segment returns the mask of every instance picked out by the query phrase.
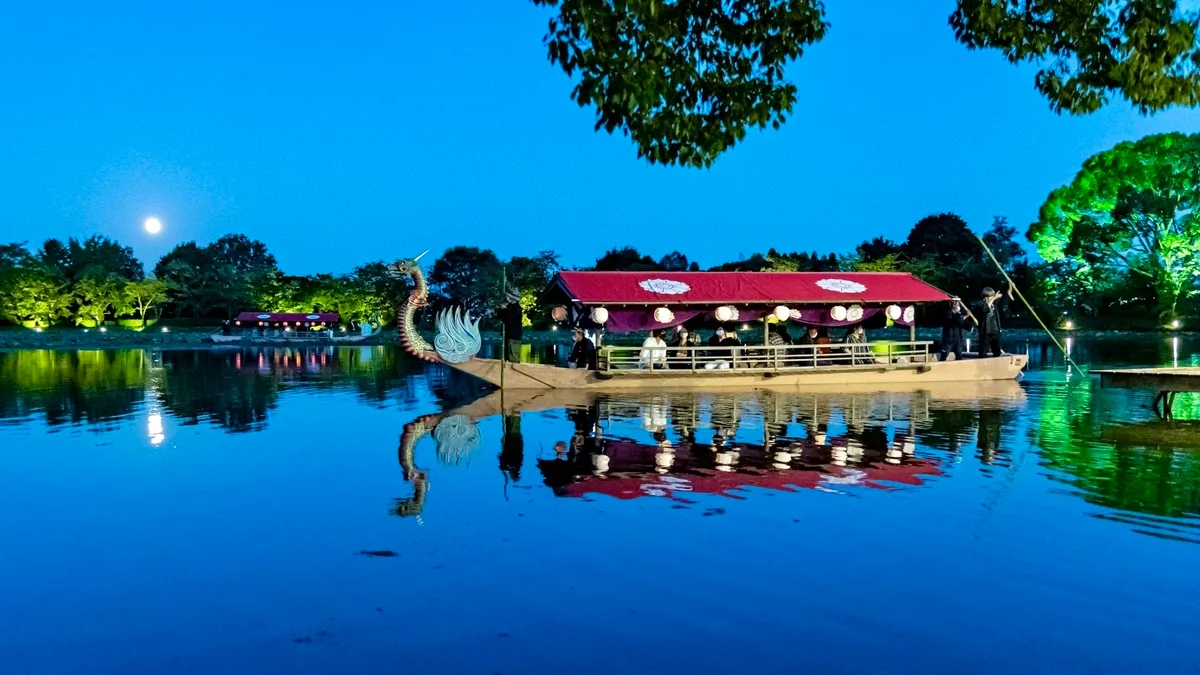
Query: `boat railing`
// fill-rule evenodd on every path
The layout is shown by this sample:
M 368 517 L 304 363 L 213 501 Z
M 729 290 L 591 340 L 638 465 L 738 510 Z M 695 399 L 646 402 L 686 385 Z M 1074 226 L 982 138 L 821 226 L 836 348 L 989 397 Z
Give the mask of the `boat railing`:
M 710 373 L 731 370 L 772 372 L 819 368 L 868 368 L 891 367 L 931 362 L 931 341 L 912 341 L 908 342 L 836 343 L 809 345 L 762 345 L 667 347 L 607 346 L 601 351 L 600 371 L 611 372 L 678 373 L 682 371 Z
M 313 331 L 309 330 L 288 330 L 277 328 L 267 328 L 260 334 L 256 328 L 242 329 L 241 336 L 245 338 L 258 339 L 300 341 L 311 340 L 324 340 L 334 336 L 332 330 Z

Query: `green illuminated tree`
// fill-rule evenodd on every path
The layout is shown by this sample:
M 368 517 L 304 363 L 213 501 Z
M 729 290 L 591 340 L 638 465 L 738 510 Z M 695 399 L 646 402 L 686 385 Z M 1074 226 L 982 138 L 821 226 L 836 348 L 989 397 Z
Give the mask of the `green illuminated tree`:
M 169 299 L 167 282 L 154 278 L 147 277 L 140 280 L 126 282 L 122 290 L 123 295 L 117 312 L 122 314 L 135 313 L 145 328 L 148 312 L 159 309 L 160 305 Z
M 1174 315 L 1181 300 L 1196 293 L 1196 281 L 1200 273 L 1200 214 L 1195 211 L 1200 193 L 1200 134 L 1188 135 L 1175 133 L 1149 136 L 1138 141 L 1122 143 L 1087 160 L 1071 184 L 1055 189 L 1040 209 L 1039 220 L 1030 226 L 1027 236 L 1049 263 L 1066 259 L 1108 275 L 1118 277 L 1138 276 L 1155 288 L 1158 312 L 1165 316 Z
M 31 322 L 36 326 L 48 326 L 68 315 L 72 299 L 68 283 L 53 272 L 38 265 L 15 271 L 10 278 L 5 292 L 0 293 L 0 314 L 14 322 Z
M 98 326 L 102 324 L 110 310 L 123 302 L 124 282 L 121 277 L 115 274 L 94 271 L 74 282 L 73 289 L 76 301 L 75 321 L 77 325 Z

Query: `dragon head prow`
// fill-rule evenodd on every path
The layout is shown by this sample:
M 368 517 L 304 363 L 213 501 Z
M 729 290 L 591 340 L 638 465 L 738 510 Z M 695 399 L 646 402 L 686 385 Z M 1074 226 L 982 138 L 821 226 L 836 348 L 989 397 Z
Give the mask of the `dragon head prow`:
M 429 252 L 428 249 L 411 259 L 401 259 L 390 265 L 387 268 L 390 275 L 394 277 L 408 277 L 421 272 L 420 259 Z

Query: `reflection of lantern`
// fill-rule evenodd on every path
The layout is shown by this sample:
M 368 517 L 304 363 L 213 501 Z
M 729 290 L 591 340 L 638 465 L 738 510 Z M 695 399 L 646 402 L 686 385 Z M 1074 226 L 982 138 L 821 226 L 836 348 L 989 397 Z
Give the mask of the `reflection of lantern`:
M 859 305 L 856 304 L 849 307 L 847 311 L 847 320 L 853 322 L 857 322 L 862 320 L 864 313 L 863 308 Z
M 258 324 L 259 326 L 263 326 L 264 324 L 264 322 L 263 321 L 259 321 Z
M 607 309 L 603 307 L 597 307 L 591 311 L 591 319 L 596 323 L 601 325 L 605 324 L 609 317 L 609 313 Z
M 903 315 L 903 320 L 907 323 L 913 323 L 915 316 L 915 308 L 911 305 L 904 308 Z
M 554 321 L 564 321 L 567 317 L 567 308 L 563 306 L 555 306 L 551 311 L 551 316 Z
M 847 310 L 844 306 L 838 305 L 831 308 L 830 313 L 831 320 L 839 322 L 844 321 L 847 317 Z
M 668 307 L 659 307 L 653 311 L 653 316 L 656 322 L 663 324 L 671 322 L 674 318 L 673 312 Z
M 235 321 L 235 325 L 240 326 L 241 324 L 241 322 L 239 321 Z
M 886 309 L 886 316 L 893 321 L 896 321 L 902 318 L 902 310 L 900 306 L 896 305 L 889 305 Z
M 787 320 L 790 316 L 790 311 L 788 307 L 781 305 L 774 308 L 773 313 L 776 319 L 782 322 Z

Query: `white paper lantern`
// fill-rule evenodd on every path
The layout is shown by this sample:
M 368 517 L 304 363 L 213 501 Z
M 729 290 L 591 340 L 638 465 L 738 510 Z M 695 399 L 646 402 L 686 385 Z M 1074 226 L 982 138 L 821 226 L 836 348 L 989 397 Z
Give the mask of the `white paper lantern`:
M 785 306 L 781 305 L 774 308 L 773 314 L 778 321 L 786 321 L 790 317 L 791 313 L 790 309 Z
M 863 318 L 864 312 L 862 306 L 857 304 L 849 307 L 847 311 L 847 320 L 853 322 L 860 322 Z
M 715 316 L 718 321 L 723 322 L 728 322 L 734 320 L 736 317 L 734 308 L 727 306 L 720 306 L 715 311 Z
M 660 307 L 654 310 L 653 315 L 654 318 L 657 323 L 664 324 L 671 322 L 674 318 L 673 312 L 668 307 Z
M 907 323 L 913 323 L 915 316 L 915 307 L 910 305 L 904 308 L 903 313 L 903 320 Z
M 886 309 L 886 316 L 893 321 L 899 320 L 902 316 L 902 310 L 900 306 L 896 305 L 889 305 Z
M 609 317 L 609 313 L 607 309 L 603 307 L 597 307 L 591 311 L 591 319 L 596 323 L 602 325 L 606 323 Z
M 731 320 L 735 321 L 739 320 L 740 315 L 739 311 L 736 307 L 730 306 L 730 309 L 732 313 L 732 318 Z
M 846 307 L 838 305 L 831 308 L 830 312 L 830 316 L 833 321 L 841 322 L 847 319 L 847 311 Z

